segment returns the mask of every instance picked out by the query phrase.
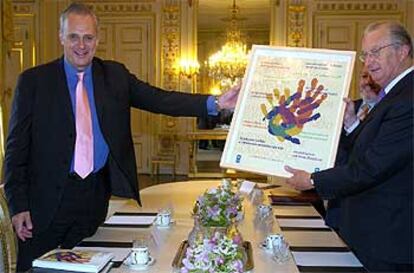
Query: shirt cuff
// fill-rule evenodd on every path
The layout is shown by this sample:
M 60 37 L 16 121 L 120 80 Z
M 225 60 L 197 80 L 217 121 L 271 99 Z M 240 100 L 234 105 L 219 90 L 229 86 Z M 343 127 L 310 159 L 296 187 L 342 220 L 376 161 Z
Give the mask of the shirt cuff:
M 313 174 L 315 173 L 311 173 L 310 176 L 309 180 L 312 186 L 312 188 L 315 188 L 315 184 Z
M 348 127 L 344 126 L 344 131 L 345 129 L 346 135 L 347 135 L 351 134 L 358 126 L 360 124 L 360 120 L 358 119 L 356 119 L 356 120 L 352 125 Z
M 212 116 L 216 116 L 220 113 L 219 112 L 217 109 L 216 102 L 215 104 L 216 97 L 214 96 L 209 96 L 206 102 L 207 109 L 208 115 Z

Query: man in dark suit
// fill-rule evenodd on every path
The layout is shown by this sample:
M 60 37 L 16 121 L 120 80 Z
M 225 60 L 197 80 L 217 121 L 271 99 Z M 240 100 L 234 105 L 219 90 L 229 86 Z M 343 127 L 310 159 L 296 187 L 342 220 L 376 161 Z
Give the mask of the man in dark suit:
M 286 170 L 294 175 L 285 182 L 299 190 L 306 190 L 314 188 L 323 199 L 341 198 L 341 221 L 340 234 L 369 271 L 380 272 L 413 272 L 413 95 L 414 85 L 413 48 L 412 39 L 405 28 L 398 23 L 390 22 L 370 24 L 365 30 L 362 42 L 362 52 L 360 57 L 374 81 L 383 87 L 379 95 L 381 99 L 354 132 L 348 152 L 349 156 L 346 164 L 311 174 L 305 171 L 291 168 L 286 165 Z
M 348 153 L 350 142 L 352 138 L 352 133 L 363 121 L 378 101 L 378 94 L 381 88 L 378 84 L 374 82 L 372 78 L 369 74 L 367 68 L 363 66 L 359 80 L 359 90 L 361 98 L 354 101 L 348 98 L 345 99 L 346 104 L 346 108 L 344 116 L 344 124 L 339 143 L 337 155 L 335 163 L 336 166 L 346 164 L 348 160 Z M 336 230 L 339 230 L 340 226 L 340 199 L 333 199 L 328 201 L 326 212 L 325 221 L 327 225 Z
M 60 20 L 60 40 L 64 50 L 64 58 L 27 70 L 20 75 L 15 93 L 6 148 L 5 165 L 5 188 L 14 228 L 19 239 L 18 271 L 24 271 L 30 268 L 33 259 L 56 247 L 71 248 L 84 238 L 92 235 L 105 218 L 111 194 L 135 199 L 140 203 L 135 158 L 130 126 L 130 107 L 176 116 L 195 116 L 204 117 L 221 109 L 234 107 L 239 88 L 235 88 L 218 98 L 207 96 L 164 91 L 139 80 L 120 63 L 102 60 L 94 57 L 98 39 L 97 35 L 98 23 L 96 16 L 83 4 L 72 4 L 62 14 Z

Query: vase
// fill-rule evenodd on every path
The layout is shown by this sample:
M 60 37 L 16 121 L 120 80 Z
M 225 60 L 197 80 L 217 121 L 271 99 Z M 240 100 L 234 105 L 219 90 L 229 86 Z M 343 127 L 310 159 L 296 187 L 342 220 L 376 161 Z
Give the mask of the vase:
M 210 238 L 215 235 L 214 234 L 218 232 L 218 233 L 222 234 L 227 235 L 228 227 L 226 226 L 202 226 L 202 230 L 204 235 L 204 238 Z
M 199 217 L 196 215 L 194 217 L 194 225 L 188 236 L 188 242 L 190 246 L 191 247 L 192 247 L 197 244 L 202 242 L 204 239 L 204 234 L 201 226 L 200 223 Z
M 228 227 L 226 226 L 204 226 L 201 224 L 199 216 L 195 215 L 194 218 L 194 225 L 188 236 L 188 242 L 191 247 L 198 243 L 201 243 L 204 239 L 208 239 L 212 237 L 216 232 L 227 235 Z

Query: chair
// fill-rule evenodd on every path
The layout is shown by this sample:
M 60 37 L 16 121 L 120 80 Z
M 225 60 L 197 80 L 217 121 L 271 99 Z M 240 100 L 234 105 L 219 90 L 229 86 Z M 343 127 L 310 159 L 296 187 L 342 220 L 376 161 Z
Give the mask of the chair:
M 154 175 L 154 170 L 158 180 L 160 165 L 167 165 L 171 166 L 172 172 L 173 180 L 175 180 L 176 155 L 176 142 L 175 135 L 171 134 L 159 134 L 156 138 L 156 153 L 151 158 L 151 179 Z
M 17 242 L 16 238 L 11 221 L 5 196 L 4 191 L 4 186 L 3 183 L 0 187 L 0 250 L 1 248 L 0 266 L 1 272 L 10 273 L 16 272 L 17 248 Z

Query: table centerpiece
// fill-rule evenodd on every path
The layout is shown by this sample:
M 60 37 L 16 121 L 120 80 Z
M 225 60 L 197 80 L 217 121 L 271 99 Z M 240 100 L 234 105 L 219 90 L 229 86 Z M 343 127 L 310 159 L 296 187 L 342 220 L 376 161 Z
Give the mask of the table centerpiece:
M 242 203 L 243 199 L 240 193 L 236 191 L 230 179 L 223 179 L 221 184 L 216 188 L 210 189 L 197 198 L 196 204 L 193 211 L 194 221 L 194 226 L 189 235 L 188 239 L 182 253 L 180 273 L 185 273 L 231 273 L 245 272 L 246 268 L 253 268 L 250 242 L 244 242 L 240 233 L 237 228 L 237 223 L 243 218 L 242 209 Z
M 244 272 L 245 266 L 244 266 L 246 258 L 244 250 L 235 240 L 224 233 L 219 232 L 215 232 L 212 237 L 197 242 L 192 246 L 187 247 L 185 256 L 182 261 L 181 273 L 240 273 Z

